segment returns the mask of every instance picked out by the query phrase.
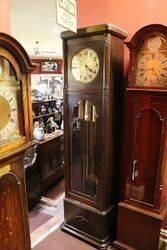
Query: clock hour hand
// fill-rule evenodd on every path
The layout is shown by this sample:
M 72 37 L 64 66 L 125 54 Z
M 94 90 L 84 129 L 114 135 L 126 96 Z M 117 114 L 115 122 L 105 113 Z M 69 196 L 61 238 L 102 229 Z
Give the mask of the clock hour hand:
M 93 70 L 86 65 L 85 66 L 90 72 L 95 73 Z
M 158 76 L 154 69 L 155 68 L 146 68 L 145 71 L 148 70 L 152 70 L 153 72 L 157 78 L 158 82 L 159 82 Z

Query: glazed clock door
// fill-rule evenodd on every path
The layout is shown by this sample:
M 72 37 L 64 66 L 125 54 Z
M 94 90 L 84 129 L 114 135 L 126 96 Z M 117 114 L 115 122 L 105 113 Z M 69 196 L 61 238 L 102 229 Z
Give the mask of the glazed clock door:
M 8 61 L 5 57 L 1 56 L 0 57 L 0 110 L 0 145 L 2 145 L 6 143 L 8 143 L 14 140 L 17 140 L 24 136 L 23 122 L 23 118 L 21 118 L 20 114 L 22 113 L 23 109 L 21 101 L 22 95 L 21 83 L 16 79 L 18 78 L 15 70 L 10 61 Z
M 158 107 L 147 106 L 136 104 L 134 108 L 133 114 L 132 145 L 130 165 L 131 168 L 130 173 L 131 183 L 129 192 L 129 198 L 139 203 L 154 207 L 156 205 L 155 203 L 157 184 L 158 170 L 161 164 L 161 144 L 163 143 L 164 129 L 164 118 L 160 108 Z
M 89 100 L 80 100 L 73 108 L 71 127 L 72 131 L 71 130 L 72 136 L 72 143 L 71 148 L 72 152 L 71 156 L 72 156 L 71 162 L 73 167 L 72 172 L 71 180 L 71 184 L 72 192 L 76 193 L 75 192 L 91 198 L 97 199 L 99 194 L 99 174 L 101 162 L 100 161 L 100 143 L 99 124 L 99 120 L 97 110 L 95 105 Z

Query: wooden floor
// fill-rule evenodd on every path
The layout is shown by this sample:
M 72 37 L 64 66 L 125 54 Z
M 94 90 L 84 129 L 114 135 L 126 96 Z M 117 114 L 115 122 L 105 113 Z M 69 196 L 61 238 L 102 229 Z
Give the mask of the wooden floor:
M 62 195 L 63 192 L 64 194 L 65 184 L 64 179 L 60 181 L 59 181 L 57 185 L 55 185 L 48 190 L 44 195 L 46 197 L 50 199 L 56 200 L 57 199 Z

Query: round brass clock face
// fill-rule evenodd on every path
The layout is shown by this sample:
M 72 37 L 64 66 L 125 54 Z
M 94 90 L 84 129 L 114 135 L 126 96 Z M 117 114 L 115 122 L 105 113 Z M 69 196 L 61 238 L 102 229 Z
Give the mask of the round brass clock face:
M 10 138 L 15 132 L 16 128 L 18 114 L 17 111 L 17 102 L 15 97 L 13 93 L 8 87 L 1 85 L 0 86 L 0 141 L 6 140 Z
M 98 55 L 97 54 L 95 51 L 89 48 L 85 48 L 80 50 L 73 56 L 71 64 L 72 74 L 74 78 L 78 81 L 82 83 L 89 83 L 93 81 L 96 77 L 98 75 L 99 69 L 100 64 Z
M 137 68 L 137 73 L 136 84 L 139 85 L 144 86 L 163 87 L 167 86 L 167 58 L 164 54 L 160 53 L 147 53 L 144 55 L 142 55 L 138 61 Z

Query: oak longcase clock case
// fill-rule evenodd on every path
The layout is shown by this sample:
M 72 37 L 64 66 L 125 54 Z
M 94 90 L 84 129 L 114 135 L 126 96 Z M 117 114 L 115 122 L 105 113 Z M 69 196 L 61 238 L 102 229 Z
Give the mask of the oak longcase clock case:
M 79 237 L 98 247 L 105 247 L 109 244 L 110 238 L 114 238 L 115 228 L 115 218 L 117 198 L 117 193 L 116 184 L 119 161 L 118 150 L 119 152 L 120 119 L 122 107 L 123 69 L 123 41 L 126 36 L 126 32 L 112 25 L 100 25 L 98 26 L 90 27 L 79 29 L 77 33 L 68 32 L 62 33 L 63 44 L 64 48 L 64 97 L 65 135 L 65 179 L 66 185 L 64 205 L 65 213 L 65 220 L 62 229 Z
M 135 249 L 149 250 L 154 250 L 158 249 L 160 235 L 160 231 L 163 226 L 167 212 L 167 27 L 162 25 L 155 24 L 142 27 L 133 37 L 131 41 L 126 43 L 130 51 L 130 67 L 129 82 L 125 92 L 124 134 L 122 166 L 122 196 L 123 200 L 119 205 L 117 233 L 117 240 L 114 244 L 121 249 L 128 249 L 132 247 Z
M 14 249 L 27 250 L 31 249 L 28 222 L 28 218 L 25 187 L 24 178 L 23 158 L 25 151 L 32 145 L 31 141 L 32 137 L 31 117 L 30 88 L 29 74 L 33 68 L 33 67 L 27 54 L 21 45 L 12 37 L 4 33 L 0 33 L 0 249 Z

